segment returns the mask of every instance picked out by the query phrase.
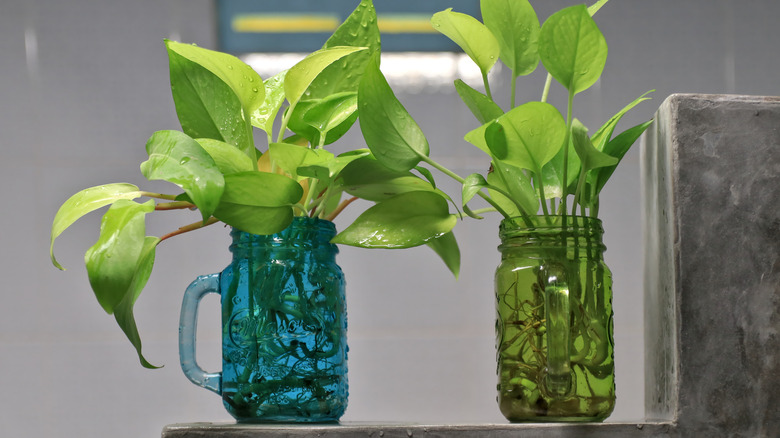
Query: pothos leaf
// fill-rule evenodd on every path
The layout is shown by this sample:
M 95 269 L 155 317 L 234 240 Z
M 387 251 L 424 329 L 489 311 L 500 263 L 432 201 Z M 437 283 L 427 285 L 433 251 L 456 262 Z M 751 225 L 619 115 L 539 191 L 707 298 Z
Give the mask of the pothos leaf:
M 265 98 L 262 104 L 251 113 L 251 121 L 252 125 L 264 130 L 268 135 L 272 135 L 273 124 L 277 114 L 285 99 L 284 88 L 284 80 L 287 70 L 285 70 L 264 81 Z
M 376 11 L 371 0 L 362 0 L 356 8 L 336 30 L 322 48 L 328 48 L 341 46 L 364 47 L 368 50 L 356 52 L 339 59 L 328 66 L 317 76 L 308 88 L 306 94 L 309 99 L 323 98 L 340 92 L 357 91 L 362 74 L 371 58 L 380 51 L 380 33 L 378 28 Z
M 320 164 L 310 165 L 305 165 L 298 168 L 298 175 L 305 176 L 316 178 L 320 180 L 320 184 L 324 183 L 329 184 L 339 177 L 344 168 L 352 162 L 370 154 L 370 151 L 366 150 L 361 154 L 344 154 L 337 157 L 332 157 L 328 160 Z
M 170 70 L 171 89 L 178 117 L 184 132 L 194 138 L 210 138 L 231 144 L 239 148 L 251 158 L 255 158 L 255 150 L 252 136 L 250 115 L 262 101 L 264 87 L 258 76 L 248 76 L 252 73 L 242 67 L 234 67 L 234 69 L 246 70 L 247 77 L 257 85 L 248 85 L 250 92 L 260 97 L 256 99 L 251 99 L 234 90 L 230 84 L 209 68 L 210 67 L 217 71 L 223 68 L 216 66 L 220 59 L 206 61 L 203 57 L 196 56 L 193 60 L 190 52 L 202 50 L 191 46 L 167 41 Z M 241 87 L 233 82 L 233 86 Z
M 372 156 L 366 156 L 359 159 L 345 167 L 341 173 L 340 185 L 349 195 L 376 202 L 388 199 L 400 194 L 413 191 L 434 191 L 435 189 L 430 182 L 420 178 L 408 171 L 402 172 L 394 171 L 381 164 Z
M 537 45 L 540 26 L 536 13 L 528 0 L 481 0 L 480 3 L 483 20 L 487 27 L 497 39 L 500 49 L 500 58 L 513 72 L 515 76 L 527 75 L 534 71 L 539 61 L 538 49 Z
M 487 128 L 493 121 L 490 121 L 473 130 L 468 132 L 464 137 L 464 141 L 465 140 L 478 148 L 487 154 L 491 156 L 491 151 L 485 139 L 485 135 Z
M 431 171 L 428 169 L 424 167 L 420 166 L 417 166 L 413 169 L 415 170 L 424 178 L 430 183 L 432 188 L 436 189 L 436 183 L 433 175 Z
M 262 79 L 251 67 L 236 57 L 226 53 L 205 49 L 194 45 L 175 42 L 167 39 L 165 43 L 169 52 L 173 52 L 189 61 L 206 69 L 215 75 L 230 87 L 241 102 L 243 107 L 249 115 L 261 106 L 265 96 L 265 89 L 262 85 Z
M 315 78 L 328 66 L 340 59 L 350 54 L 367 49 L 361 47 L 333 47 L 320 50 L 309 55 L 290 69 L 287 73 L 284 82 L 285 94 L 290 106 L 294 107 L 303 96 L 304 93 Z
M 504 112 L 497 104 L 485 95 L 471 87 L 460 79 L 457 79 L 454 84 L 457 92 L 463 101 L 480 123 L 484 124 L 501 116 Z
M 547 19 L 542 26 L 539 37 L 539 53 L 543 64 L 550 74 L 568 90 L 572 95 L 585 90 L 595 83 L 601 75 L 606 62 L 608 50 L 605 38 L 591 17 L 585 5 L 576 5 L 557 12 Z
M 652 124 L 652 120 L 651 120 L 628 129 L 611 140 L 607 144 L 604 148 L 604 152 L 618 159 L 618 162 L 613 165 L 594 170 L 589 173 L 587 177 L 588 190 L 584 194 L 583 203 L 587 205 L 592 205 L 621 160 L 630 148 L 648 127 Z
M 331 95 L 318 102 L 304 114 L 303 119 L 305 122 L 319 131 L 321 136 L 337 127 L 350 118 L 357 110 L 357 92 L 348 92 Z
M 566 125 L 560 113 L 556 108 L 549 104 L 541 102 L 529 102 L 511 110 L 496 120 L 505 128 L 506 156 L 501 161 L 539 174 L 543 166 L 555 156 L 563 145 L 566 135 Z
M 245 171 L 256 170 L 257 162 L 253 160 L 233 146 L 227 143 L 211 139 L 196 139 L 197 143 L 210 155 L 221 174 L 227 174 Z
M 490 155 L 496 159 L 502 160 L 507 158 L 508 152 L 508 145 L 506 131 L 504 126 L 496 120 L 495 120 L 487 124 L 484 135 L 485 141 L 490 151 Z
M 115 183 L 88 188 L 78 192 L 65 201 L 58 210 L 53 221 L 52 225 L 50 241 L 50 257 L 53 264 L 59 269 L 65 270 L 55 258 L 53 250 L 55 239 L 71 225 L 84 215 L 121 199 L 133 199 L 141 196 L 141 193 L 135 185 L 123 183 Z
M 488 175 L 487 182 L 492 186 L 499 188 L 510 195 L 512 201 L 510 206 L 508 202 L 500 202 L 501 198 L 505 198 L 505 196 L 493 190 L 489 190 L 491 197 L 498 202 L 507 212 L 514 211 L 514 215 L 519 215 L 523 213 L 530 215 L 535 214 L 539 208 L 539 202 L 536 191 L 532 187 L 530 179 L 521 169 L 498 160 L 492 162 L 492 171 Z
M 379 203 L 366 210 L 348 227 L 332 239 L 333 243 L 369 248 L 407 248 L 424 244 L 451 231 L 457 221 L 456 216 L 449 213 L 447 201 L 437 193 L 425 191 L 404 193 Z
M 138 356 L 142 366 L 146 368 L 160 368 L 153 365 L 146 360 L 142 353 L 142 344 L 134 317 L 133 308 L 135 302 L 150 276 L 155 257 L 155 252 L 156 246 L 160 241 L 158 237 L 147 236 L 145 239 L 135 276 L 130 287 L 130 291 L 114 310 L 114 315 L 118 324 L 137 351 Z
M 97 242 L 86 251 L 85 260 L 90 283 L 99 303 L 107 313 L 112 314 L 119 303 L 129 294 L 136 293 L 131 289 L 144 248 L 145 230 L 145 215 L 154 211 L 155 203 L 151 200 L 141 204 L 128 200 L 118 200 L 106 212 L 101 222 L 100 236 Z
M 443 235 L 426 243 L 442 260 L 450 271 L 452 272 L 456 279 L 459 277 L 461 258 L 460 252 L 454 233 L 451 231 Z
M 312 100 L 301 100 L 293 109 L 288 122 L 288 129 L 306 138 L 310 144 L 317 146 L 331 144 L 346 134 L 357 119 L 357 99 L 355 93 L 341 93 L 327 98 Z M 321 143 L 321 137 L 324 133 L 325 141 Z
M 499 43 L 487 27 L 473 17 L 463 13 L 453 12 L 451 7 L 443 11 L 435 13 L 431 19 L 431 23 L 435 29 L 449 38 L 454 42 L 476 63 L 483 75 L 488 73 L 499 59 Z
M 114 203 L 105 214 L 101 223 L 100 239 L 85 253 L 85 261 L 91 286 L 99 302 L 106 312 L 114 315 L 118 324 L 135 347 L 142 365 L 148 368 L 156 368 L 144 358 L 141 349 L 141 342 L 133 315 L 133 306 L 150 276 L 154 260 L 155 248 L 161 239 L 145 235 L 144 216 L 154 210 L 154 200 L 139 204 L 129 200 L 121 200 Z
M 146 150 L 149 155 L 149 159 L 141 164 L 141 171 L 148 180 L 165 180 L 181 187 L 201 212 L 204 223 L 212 215 L 219 202 L 224 189 L 224 179 L 222 174 L 211 156 L 201 147 L 199 143 L 182 132 L 176 131 L 158 131 L 151 136 L 146 145 Z
M 271 157 L 278 166 L 286 172 L 295 178 L 299 177 L 298 168 L 304 166 L 321 165 L 333 159 L 334 155 L 329 151 L 322 149 L 312 149 L 308 147 L 285 143 L 271 143 L 269 146 L 269 152 Z
M 418 164 L 422 156 L 429 155 L 429 146 L 421 129 L 398 100 L 379 69 L 378 57 L 375 57 L 365 71 L 358 90 L 358 106 L 360 127 L 368 147 L 380 163 L 393 170 L 403 172 L 412 169 Z
M 300 201 L 303 194 L 303 188 L 294 180 L 285 176 L 263 172 L 251 171 L 225 175 L 225 189 L 219 204 L 214 213 L 216 218 L 236 228 L 249 233 L 263 235 L 276 233 L 284 229 L 292 222 L 293 214 L 292 205 Z
M 640 103 L 651 98 L 645 96 L 654 91 L 654 89 L 646 92 L 623 108 L 613 116 L 591 136 L 591 140 L 595 147 L 600 150 L 604 150 L 605 145 L 609 142 L 616 127 L 619 122 L 626 113 Z
M 605 154 L 594 147 L 587 133 L 587 129 L 579 120 L 574 119 L 572 126 L 572 134 L 573 144 L 582 164 L 582 172 L 587 172 L 593 169 L 615 165 L 618 163 L 618 158 Z
M 465 207 L 468 202 L 481 190 L 488 187 L 488 183 L 482 175 L 475 173 L 466 177 L 462 185 L 462 206 Z

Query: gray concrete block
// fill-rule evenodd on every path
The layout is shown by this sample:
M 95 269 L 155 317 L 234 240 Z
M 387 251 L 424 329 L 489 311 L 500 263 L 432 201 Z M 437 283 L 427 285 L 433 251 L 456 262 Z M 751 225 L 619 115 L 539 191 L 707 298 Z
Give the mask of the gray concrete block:
M 672 95 L 663 103 L 643 146 L 645 271 L 646 407 L 649 419 L 675 421 L 683 436 L 776 436 L 780 431 L 780 197 L 780 98 L 710 95 Z

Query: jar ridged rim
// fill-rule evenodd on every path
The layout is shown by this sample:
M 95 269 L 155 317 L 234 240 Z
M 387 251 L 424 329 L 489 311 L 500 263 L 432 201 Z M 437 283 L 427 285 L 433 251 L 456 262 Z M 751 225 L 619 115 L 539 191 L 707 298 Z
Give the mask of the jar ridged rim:
M 281 246 L 289 243 L 293 241 L 304 242 L 306 246 L 335 245 L 328 242 L 336 235 L 336 228 L 334 223 L 324 219 L 305 217 L 294 217 L 290 225 L 283 230 L 277 233 L 266 235 L 259 235 L 242 231 L 236 228 L 232 228 L 230 234 L 233 241 L 230 247 L 231 251 L 235 248 L 246 248 L 266 246 Z M 295 231 L 302 233 L 295 236 Z
M 560 247 L 573 245 L 573 241 L 579 239 L 591 239 L 590 245 L 592 249 L 606 250 L 606 246 L 602 243 L 603 229 L 602 222 L 599 218 L 580 216 L 540 216 L 515 217 L 502 220 L 499 227 L 499 236 L 501 240 L 499 250 L 510 247 L 528 246 Z M 533 222 L 533 227 L 527 226 L 527 222 Z

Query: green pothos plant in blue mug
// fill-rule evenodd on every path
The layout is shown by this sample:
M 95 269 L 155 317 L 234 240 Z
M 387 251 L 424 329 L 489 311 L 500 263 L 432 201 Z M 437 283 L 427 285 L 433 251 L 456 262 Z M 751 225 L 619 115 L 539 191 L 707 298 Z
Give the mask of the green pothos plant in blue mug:
M 490 161 L 489 171 L 461 177 L 429 157 L 427 142 L 420 128 L 394 96 L 375 61 L 365 73 L 358 89 L 360 125 L 369 148 L 378 161 L 400 173 L 426 164 L 462 183 L 461 208 L 465 215 L 478 219 L 492 210 L 504 217 L 499 228 L 501 261 L 494 278 L 497 310 L 498 403 L 502 412 L 510 421 L 599 421 L 611 414 L 615 400 L 610 271 L 603 261 L 602 226 L 598 217 L 600 192 L 629 148 L 651 124 L 650 120 L 616 134 L 616 126 L 627 112 L 646 99 L 647 92 L 624 107 L 592 133 L 573 114 L 573 97 L 589 88 L 602 76 L 608 50 L 604 36 L 592 17 L 608 0 L 563 8 L 541 23 L 528 0 L 480 0 L 482 20 L 448 9 L 432 15 L 431 26 L 456 43 L 481 70 L 484 93 L 457 79 L 454 88 L 480 124 L 463 138 L 484 152 Z M 540 100 L 515 104 L 517 78 L 534 72 L 541 61 L 548 74 Z M 511 84 L 508 102 L 501 102 L 492 92 L 488 74 L 500 59 L 510 71 Z M 563 111 L 547 102 L 553 78 L 566 90 L 567 104 Z M 469 204 L 478 196 L 488 203 L 486 208 L 472 209 Z
M 62 204 L 54 219 L 51 232 L 51 261 L 62 269 L 53 252 L 55 239 L 83 215 L 110 205 L 103 217 L 97 242 L 86 251 L 85 261 L 90 284 L 101 307 L 115 319 L 136 350 L 143 367 L 155 367 L 142 355 L 142 344 L 133 314 L 133 305 L 150 277 L 155 258 L 155 247 L 169 238 L 220 222 L 232 226 L 234 266 L 221 273 L 224 331 L 233 343 L 252 346 L 231 359 L 242 363 L 232 374 L 246 388 L 264 386 L 260 393 L 222 395 L 226 406 L 236 418 L 251 421 L 321 421 L 338 419 L 346 405 L 345 344 L 337 335 L 345 330 L 343 278 L 332 260 L 336 243 L 369 248 L 405 248 L 428 244 L 457 276 L 461 256 L 452 231 L 458 217 L 449 210 L 450 198 L 436 187 L 430 172 L 410 166 L 388 165 L 383 149 L 375 152 L 361 146 L 337 155 L 326 148 L 342 137 L 359 117 L 379 117 L 358 110 L 359 91 L 365 75 L 374 75 L 381 47 L 376 13 L 371 0 L 363 0 L 320 49 L 272 78 L 263 79 L 251 68 L 233 55 L 166 40 L 172 93 L 181 129 L 154 132 L 145 145 L 149 158 L 139 166 L 146 179 L 173 182 L 173 193 L 152 193 L 127 183 L 106 184 L 81 190 Z M 159 237 L 146 235 L 145 216 L 183 208 L 197 211 L 197 220 Z M 252 276 L 259 285 L 245 298 L 230 295 L 234 303 L 248 300 L 253 304 L 242 311 L 255 315 L 254 320 L 236 319 L 239 311 L 225 310 L 226 294 L 236 294 L 226 277 Z M 331 222 L 357 198 L 374 203 L 337 235 Z M 208 376 L 198 383 L 222 393 L 228 383 L 213 384 Z M 265 133 L 266 144 L 255 144 L 255 127 Z M 260 362 L 272 355 L 278 363 L 247 366 L 248 361 Z M 253 259 L 268 255 L 284 259 L 268 264 Z M 306 270 L 326 266 L 325 275 Z M 295 375 L 304 367 L 312 374 Z M 272 277 L 279 285 L 265 286 Z M 287 265 L 285 274 L 273 270 Z M 335 377 L 321 370 L 337 370 Z M 303 314 L 315 308 L 313 317 Z

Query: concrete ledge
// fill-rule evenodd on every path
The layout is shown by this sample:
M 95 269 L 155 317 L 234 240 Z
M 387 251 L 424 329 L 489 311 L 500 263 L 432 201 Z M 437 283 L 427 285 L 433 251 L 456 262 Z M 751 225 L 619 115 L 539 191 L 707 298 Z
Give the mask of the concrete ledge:
M 675 436 L 675 427 L 670 423 L 603 423 L 569 424 L 554 423 L 544 424 L 500 424 L 454 425 L 384 424 L 355 422 L 329 425 L 249 425 L 218 423 L 201 423 L 177 424 L 166 426 L 162 434 L 162 438 L 196 438 L 217 437 L 221 438 L 302 437 L 365 438 L 411 438 L 415 437 L 434 438 L 444 437 L 467 438 L 518 438 L 595 437 L 622 437 L 631 438 L 668 437 Z

